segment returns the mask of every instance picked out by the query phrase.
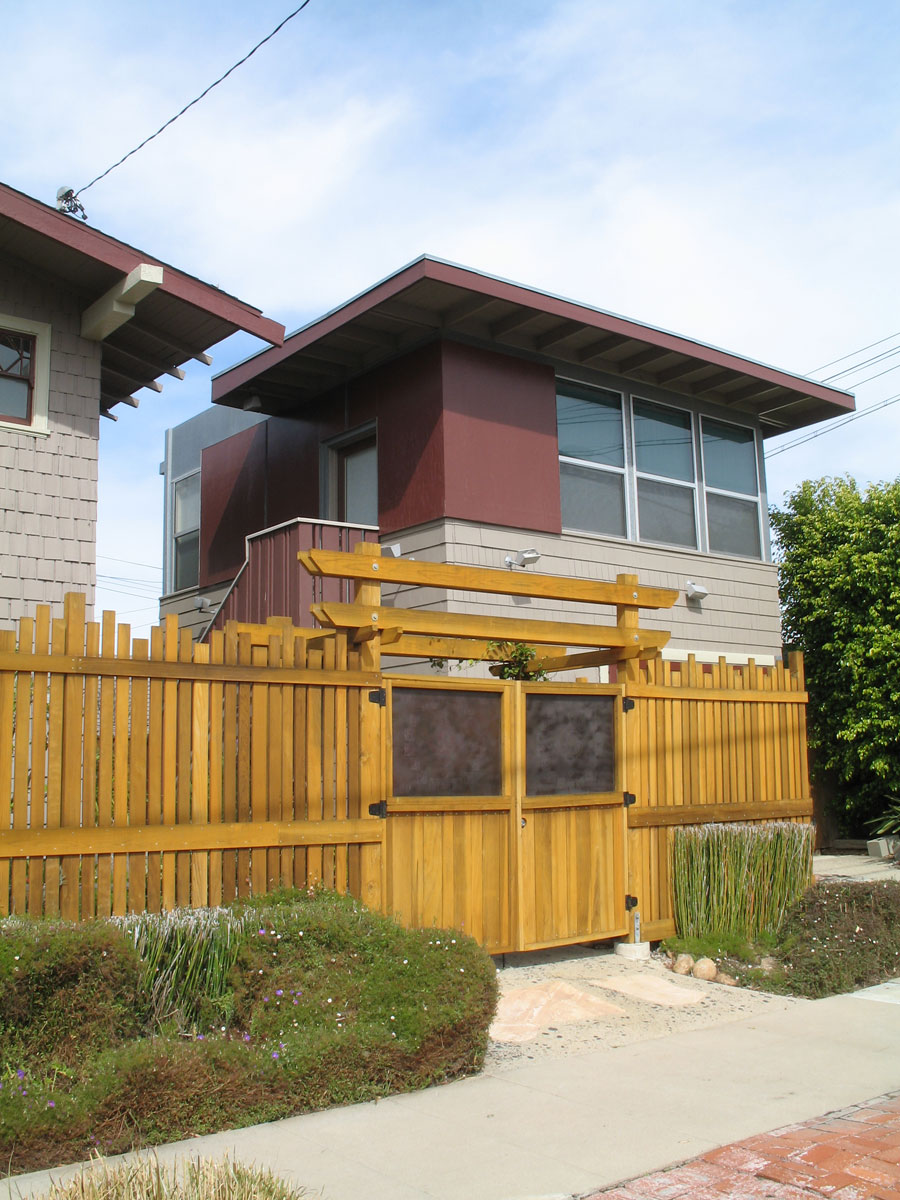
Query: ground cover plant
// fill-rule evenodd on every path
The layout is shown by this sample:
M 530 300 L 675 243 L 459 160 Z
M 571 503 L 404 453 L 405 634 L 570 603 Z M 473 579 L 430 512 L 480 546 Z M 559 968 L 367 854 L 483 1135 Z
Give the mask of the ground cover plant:
M 784 994 L 815 998 L 852 991 L 900 977 L 900 882 L 867 882 L 821 881 L 810 887 L 788 913 L 777 932 L 757 940 L 709 933 L 701 937 L 668 938 L 663 946 L 673 954 L 684 953 L 710 957 L 742 984 Z
M 94 1150 L 109 1154 L 440 1082 L 478 1069 L 497 997 L 493 961 L 474 941 L 454 932 L 406 930 L 348 897 L 318 891 L 281 893 L 228 908 L 71 925 L 14 918 L 0 923 L 0 1155 L 12 1174 L 84 1159 Z

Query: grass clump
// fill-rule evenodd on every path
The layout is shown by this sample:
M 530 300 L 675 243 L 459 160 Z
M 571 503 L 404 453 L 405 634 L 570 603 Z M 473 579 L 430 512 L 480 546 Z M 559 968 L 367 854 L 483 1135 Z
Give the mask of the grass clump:
M 202 1159 L 188 1160 L 174 1167 L 161 1167 L 154 1156 L 113 1167 L 97 1157 L 89 1167 L 67 1183 L 55 1183 L 43 1200 L 147 1200 L 151 1197 L 155 1200 L 302 1200 L 308 1193 L 279 1179 L 266 1169 L 246 1166 L 228 1159 L 218 1162 Z
M 812 877 L 813 826 L 780 821 L 757 825 L 724 823 L 675 828 L 671 845 L 671 871 L 676 926 L 680 937 L 733 937 L 753 942 L 762 934 L 776 934 L 790 908 L 804 892 Z
M 406 930 L 348 897 L 320 891 L 286 893 L 215 910 L 71 926 L 20 921 L 4 923 L 0 940 L 0 1061 L 8 1065 L 0 1089 L 0 1152 L 14 1173 L 86 1158 L 93 1150 L 108 1154 L 424 1086 L 470 1072 L 480 1066 L 496 1001 L 496 974 L 491 959 L 473 940 L 454 932 Z M 54 996 L 65 977 L 74 996 L 92 996 L 91 1030 L 69 1000 L 63 1017 Z M 58 952 L 42 965 L 40 948 L 50 939 Z M 46 1028 L 60 1029 L 60 1037 L 43 1039 Z

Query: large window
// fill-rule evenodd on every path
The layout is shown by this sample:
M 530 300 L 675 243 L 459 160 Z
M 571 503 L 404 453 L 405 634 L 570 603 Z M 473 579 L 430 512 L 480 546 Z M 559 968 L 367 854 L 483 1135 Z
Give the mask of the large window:
M 48 433 L 50 326 L 0 314 L 0 424 L 26 432 L 44 434 Z
M 199 580 L 200 475 L 198 471 L 173 483 L 173 575 L 175 591 L 196 586 Z
M 710 551 L 752 557 L 761 557 L 759 486 L 754 432 L 750 429 L 702 416 L 701 425 L 709 547 Z
M 567 529 L 750 558 L 762 557 L 760 482 L 754 429 L 704 416 L 696 417 L 688 410 L 640 397 L 627 397 L 613 391 L 560 383 L 557 398 L 562 524 Z
M 567 527 L 622 537 L 627 537 L 627 523 L 625 493 L 625 444 L 621 395 L 608 391 L 591 391 L 568 388 L 557 395 L 561 491 L 563 523 Z

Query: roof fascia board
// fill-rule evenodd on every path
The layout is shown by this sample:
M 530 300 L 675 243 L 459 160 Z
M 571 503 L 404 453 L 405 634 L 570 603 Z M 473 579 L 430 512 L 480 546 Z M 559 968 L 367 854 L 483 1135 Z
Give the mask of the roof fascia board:
M 472 269 L 428 256 L 422 256 L 351 300 L 291 334 L 280 347 L 264 350 L 214 377 L 212 385 L 212 400 L 218 401 L 300 350 L 425 278 L 553 315 L 670 352 L 683 355 L 830 403 L 850 411 L 855 407 L 851 394 L 690 339 L 592 307 L 477 272 Z
M 165 277 L 160 289 L 167 294 L 277 346 L 284 341 L 284 326 L 261 315 L 261 311 L 214 287 L 126 244 L 5 185 L 0 183 L 0 214 L 56 242 L 117 270 L 126 276 L 141 263 L 164 267 Z

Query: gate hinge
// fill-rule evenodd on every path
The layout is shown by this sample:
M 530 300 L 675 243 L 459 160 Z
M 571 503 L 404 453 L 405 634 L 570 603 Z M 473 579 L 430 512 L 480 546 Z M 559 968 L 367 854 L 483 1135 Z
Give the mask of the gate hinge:
M 383 800 L 379 802 L 370 804 L 368 810 L 370 816 L 377 817 L 384 819 L 388 816 L 387 807 L 387 802 Z
M 629 697 L 622 697 L 622 711 L 625 713 L 632 711 L 635 706 L 635 702 L 633 698 Z
M 386 689 L 382 687 L 371 691 L 368 694 L 369 701 L 383 707 L 386 705 Z
M 629 792 L 623 792 L 623 799 L 624 807 L 630 807 L 636 803 L 636 794 Z
M 625 899 L 625 905 L 626 911 L 630 911 L 638 906 L 639 901 L 637 897 L 630 894 L 626 894 Z

